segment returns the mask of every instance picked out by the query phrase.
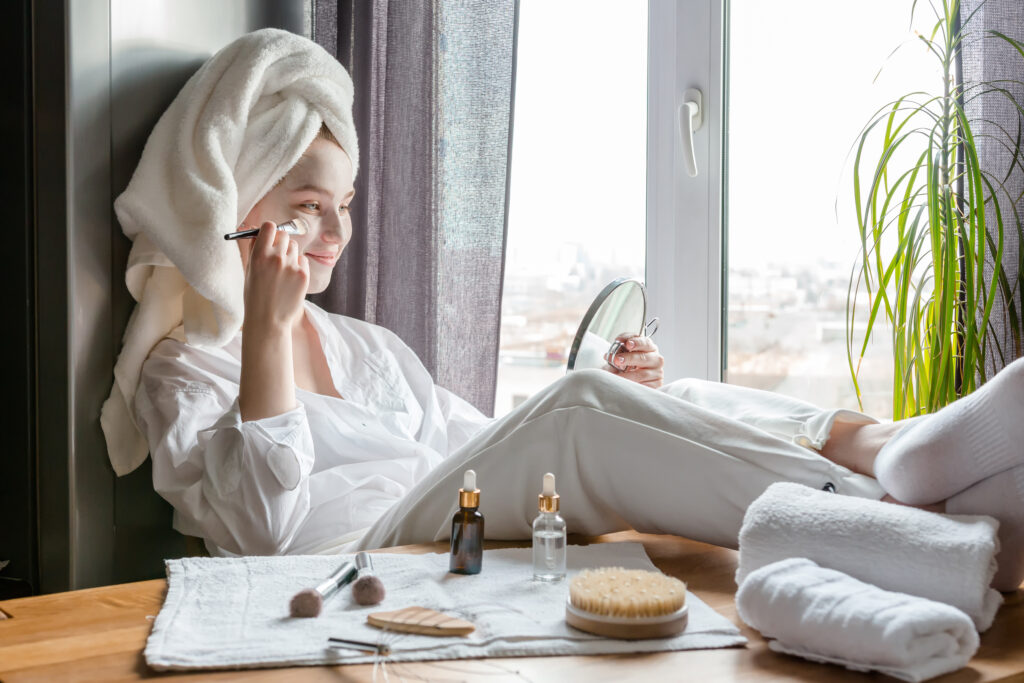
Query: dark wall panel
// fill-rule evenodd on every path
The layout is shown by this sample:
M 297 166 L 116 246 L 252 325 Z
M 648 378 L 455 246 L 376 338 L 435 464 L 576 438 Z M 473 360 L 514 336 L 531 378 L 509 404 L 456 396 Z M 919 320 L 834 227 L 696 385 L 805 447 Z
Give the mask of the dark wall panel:
M 0 389 L 4 397 L 0 420 L 0 429 L 4 435 L 4 452 L 0 460 L 0 561 L 10 562 L 0 573 L 0 599 L 29 594 L 38 586 L 35 539 L 34 410 L 34 222 L 32 168 L 31 16 L 29 0 L 11 0 L 0 5 L 0 62 L 5 65 L 5 94 L 0 109 L 0 181 L 0 201 L 5 208 L 4 261 L 0 283 L 0 309 L 5 312 L 5 334 L 0 335 Z
M 32 168 L 26 170 L 14 150 L 3 158 L 13 174 L 32 179 L 33 187 L 4 187 L 20 196 L 34 191 L 35 241 L 44 247 L 32 252 L 28 241 L 4 244 L 26 255 L 21 274 L 5 267 L 15 284 L 0 293 L 10 310 L 35 321 L 22 332 L 11 326 L 15 361 L 3 369 L 7 396 L 24 404 L 5 413 L 5 418 L 26 426 L 8 448 L 20 455 L 0 460 L 5 495 L 0 496 L 0 512 L 14 511 L 0 523 L 0 559 L 17 558 L 19 571 L 36 577 L 43 593 L 162 575 L 162 558 L 184 554 L 184 539 L 171 529 L 171 508 L 153 492 L 149 465 L 117 480 L 110 469 L 99 421 L 100 408 L 109 391 L 121 337 L 133 304 L 123 282 L 129 246 L 114 218 L 113 200 L 127 184 L 151 127 L 190 75 L 211 54 L 241 34 L 267 25 L 308 33 L 309 0 L 99 0 L 87 3 L 68 0 L 17 0 L 2 6 L 8 63 L 17 63 L 18 46 L 31 40 L 31 51 L 22 56 L 32 72 L 31 114 L 22 125 L 32 125 L 21 141 L 33 143 Z M 7 529 L 7 520 L 27 516 L 29 521 Z M 25 17 L 29 7 L 36 14 L 30 24 Z M 26 218 L 26 241 L 33 235 Z M 35 307 L 29 294 L 34 281 Z
M 190 76 L 212 53 L 244 32 L 272 25 L 299 33 L 305 30 L 307 11 L 303 0 L 217 0 L 152 0 L 143 4 L 133 0 L 111 0 L 110 40 L 111 146 L 110 169 L 110 204 L 129 182 L 150 130 Z M 114 553 L 113 580 L 121 582 L 163 575 L 162 558 L 185 555 L 185 539 L 171 529 L 172 509 L 152 488 L 149 460 L 135 472 L 114 481 Z M 115 332 L 112 357 L 116 357 L 122 331 L 134 304 L 122 279 L 131 244 L 121 232 L 112 215 L 112 321 Z
M 66 27 L 64 3 L 59 0 L 35 0 L 32 30 L 33 138 L 33 173 L 36 240 L 41 247 L 36 254 L 36 412 L 36 446 L 38 553 L 41 593 L 65 590 L 71 586 L 71 497 L 68 370 L 68 282 L 67 237 L 68 209 L 66 199 L 68 179 L 66 133 Z

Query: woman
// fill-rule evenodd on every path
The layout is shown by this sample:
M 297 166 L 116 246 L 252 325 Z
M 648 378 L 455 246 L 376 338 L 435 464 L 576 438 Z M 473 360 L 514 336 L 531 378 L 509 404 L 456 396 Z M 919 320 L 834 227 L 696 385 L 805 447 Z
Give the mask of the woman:
M 789 480 L 849 495 L 889 499 L 951 511 L 992 514 L 1004 521 L 997 588 L 1013 589 L 1022 579 L 1020 517 L 1024 509 L 1024 456 L 1014 449 L 1012 407 L 1024 404 L 1024 365 L 1014 364 L 973 396 L 932 417 L 906 425 L 884 425 L 854 411 L 825 411 L 785 397 L 727 385 L 686 380 L 661 388 L 663 359 L 649 339 L 633 336 L 608 372 L 579 371 L 548 387 L 501 420 L 491 421 L 462 400 L 435 384 L 417 358 L 395 335 L 379 327 L 322 311 L 304 297 L 324 289 L 352 231 L 348 215 L 358 158 L 348 101 L 343 97 L 318 114 L 324 122 L 311 142 L 296 132 L 302 152 L 244 214 L 244 226 L 262 226 L 254 242 L 240 245 L 238 260 L 244 272 L 242 325 L 218 346 L 201 346 L 188 339 L 190 309 L 182 307 L 185 324 L 151 349 L 131 399 L 132 414 L 152 453 L 154 486 L 175 508 L 175 528 L 204 538 L 211 554 L 307 553 L 425 541 L 445 537 L 464 469 L 477 469 L 490 538 L 528 538 L 541 474 L 555 471 L 570 529 L 591 535 L 626 528 L 678 534 L 734 548 L 743 511 L 771 482 Z M 222 90 L 225 51 L 231 67 L 252 67 L 230 46 L 209 61 L 197 81 L 222 98 L 235 97 L 235 90 Z M 269 46 L 321 56 L 310 42 L 279 32 L 258 32 L 235 42 L 256 41 L 263 55 Z M 131 184 L 117 206 L 123 225 L 148 210 Z M 188 277 L 189 260 L 172 260 L 195 292 L 216 292 L 201 273 Z M 948 442 L 950 433 L 969 445 L 986 442 L 994 454 L 978 464 L 970 450 Z M 288 236 L 274 224 L 298 217 L 310 227 L 306 235 Z M 233 129 L 218 118 L 228 142 L 250 135 L 242 115 Z M 966 435 L 959 430 L 995 413 L 996 420 Z M 246 168 L 237 165 L 228 181 L 244 188 Z M 269 111 L 259 98 L 248 99 L 249 111 Z M 166 237 L 163 249 L 174 251 L 176 238 Z M 145 153 L 159 148 L 156 130 Z M 139 219 L 142 233 L 160 231 Z M 194 315 L 193 329 L 211 316 Z M 144 153 L 137 176 L 151 163 Z

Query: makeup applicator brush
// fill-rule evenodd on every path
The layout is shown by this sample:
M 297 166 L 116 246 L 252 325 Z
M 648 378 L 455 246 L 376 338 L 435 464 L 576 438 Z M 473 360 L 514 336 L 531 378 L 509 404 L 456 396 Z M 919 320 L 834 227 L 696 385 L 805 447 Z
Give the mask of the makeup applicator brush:
M 305 221 L 297 217 L 289 221 L 282 223 L 277 226 L 277 231 L 286 233 L 290 235 L 305 235 L 308 231 Z M 225 240 L 231 240 L 251 238 L 255 238 L 259 232 L 259 228 L 249 228 L 230 233 L 224 235 Z
M 301 617 L 310 618 L 319 616 L 323 606 L 323 602 L 334 594 L 337 590 L 351 582 L 357 575 L 357 568 L 352 562 L 347 561 L 327 579 L 316 587 L 311 589 L 305 589 L 296 594 L 290 601 L 290 613 L 292 617 Z
M 366 552 L 358 552 L 355 558 L 355 563 L 358 570 L 358 577 L 352 587 L 353 598 L 360 605 L 366 606 L 380 603 L 385 598 L 385 589 L 380 579 L 374 574 L 370 557 Z

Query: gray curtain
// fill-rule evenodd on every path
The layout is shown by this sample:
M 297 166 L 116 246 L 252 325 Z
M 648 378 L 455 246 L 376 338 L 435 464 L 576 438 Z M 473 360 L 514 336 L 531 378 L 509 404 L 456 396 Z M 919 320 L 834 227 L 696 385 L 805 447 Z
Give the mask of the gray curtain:
M 1021 266 L 1019 259 L 1019 237 L 1013 212 L 1024 217 L 1024 170 L 1018 164 L 1011 168 L 1013 147 L 1018 136 L 1024 136 L 1024 122 L 1019 111 L 1006 97 L 997 93 L 973 98 L 968 95 L 965 106 L 977 144 L 982 167 L 990 176 L 993 183 L 1003 182 L 1006 191 L 1000 193 L 999 200 L 1004 219 L 1004 255 L 1002 266 L 1012 290 L 1011 298 L 1018 320 L 1022 313 Z M 962 0 L 961 17 L 964 23 L 963 72 L 964 83 L 1002 81 L 999 86 L 1007 89 L 1018 103 L 1024 104 L 1024 86 L 1009 81 L 1024 81 L 1024 58 L 1011 46 L 999 38 L 989 37 L 987 32 L 995 30 L 1017 40 L 1024 38 L 1024 4 L 1019 0 Z M 995 323 L 994 333 L 989 338 L 989 376 L 1024 353 L 1020 339 L 1013 334 L 1010 319 L 1011 312 L 1006 299 L 1000 295 L 995 301 L 991 315 Z M 986 217 L 989 225 L 995 225 L 995 213 L 989 209 Z M 1024 137 L 1018 141 L 1024 146 Z
M 391 328 L 418 354 L 437 383 L 455 392 L 489 415 L 493 412 L 504 260 L 517 4 L 514 0 L 314 0 L 312 37 L 348 67 L 355 85 L 355 121 L 360 138 L 361 158 L 353 205 L 354 237 L 340 263 L 329 291 L 311 298 L 326 309 Z

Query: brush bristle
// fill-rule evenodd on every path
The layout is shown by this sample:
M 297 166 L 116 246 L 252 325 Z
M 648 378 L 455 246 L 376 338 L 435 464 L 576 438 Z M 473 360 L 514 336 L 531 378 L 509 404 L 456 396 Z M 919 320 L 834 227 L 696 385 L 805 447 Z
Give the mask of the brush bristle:
M 320 615 L 323 604 L 323 598 L 315 589 L 304 589 L 295 595 L 290 602 L 290 613 L 292 617 L 299 618 L 314 618 Z
M 379 604 L 385 598 L 385 590 L 383 584 L 379 578 L 373 575 L 365 575 L 356 580 L 352 588 L 354 600 L 360 605 L 366 606 Z
M 598 615 L 617 617 L 652 617 L 670 614 L 680 609 L 685 604 L 686 583 L 657 571 L 629 570 L 621 568 L 601 568 L 583 571 L 572 579 L 569 587 L 571 604 L 576 608 Z

